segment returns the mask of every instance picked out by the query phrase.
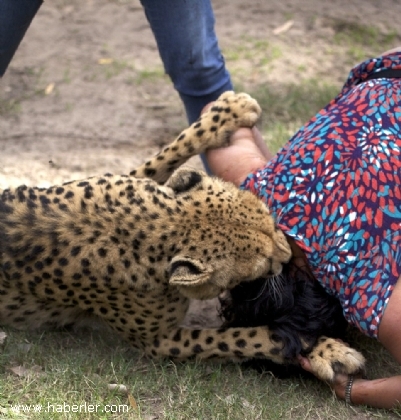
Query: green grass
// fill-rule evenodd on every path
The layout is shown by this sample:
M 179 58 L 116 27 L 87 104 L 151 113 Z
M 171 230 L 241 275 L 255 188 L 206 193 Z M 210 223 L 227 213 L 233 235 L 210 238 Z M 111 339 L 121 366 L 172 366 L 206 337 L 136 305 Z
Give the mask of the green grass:
M 8 99 L 4 99 L 0 98 L 0 116 L 13 115 L 15 115 L 19 113 L 21 109 L 21 104 L 19 99 L 14 98 Z
M 125 60 L 117 59 L 110 59 L 110 62 L 109 62 L 105 64 L 99 64 L 101 67 L 104 73 L 104 75 L 106 79 L 110 79 L 119 75 L 126 70 L 134 70 L 134 66 L 133 63 L 131 63 Z
M 1 89 L 0 92 L 0 117 L 17 116 L 21 113 L 23 102 L 28 99 L 38 96 L 44 96 L 43 76 L 45 69 L 41 67 L 36 68 L 28 67 L 25 68 L 23 78 L 19 74 L 17 81 L 13 87 L 5 90 Z
M 399 31 L 390 28 L 386 33 L 382 31 L 378 28 L 373 26 L 365 25 L 361 23 L 346 21 L 347 20 L 336 19 L 331 22 L 331 25 L 335 32 L 333 43 L 334 45 L 341 46 L 346 48 L 346 54 L 349 56 L 351 64 L 365 59 L 368 54 L 374 55 L 379 54 L 399 44 L 400 38 Z
M 391 30 L 385 33 L 380 30 L 376 27 L 354 22 L 350 22 L 343 20 L 334 20 L 332 26 L 336 33 L 334 41 L 340 43 L 351 44 L 356 45 L 356 44 L 368 47 L 380 47 L 383 51 L 394 43 L 398 36 L 397 31 Z
M 257 99 L 263 111 L 262 118 L 261 127 L 263 135 L 272 152 L 276 152 L 296 131 L 322 108 L 328 104 L 340 91 L 340 85 L 328 84 L 315 79 L 309 79 L 298 85 L 294 84 L 282 86 L 273 85 L 268 83 L 256 87 L 252 90 L 248 92 Z M 239 91 L 243 90 L 239 85 L 237 89 Z
M 149 83 L 153 83 L 159 81 L 163 82 L 166 78 L 165 72 L 161 64 L 153 68 L 141 69 L 137 69 L 134 61 L 111 58 L 104 58 L 99 60 L 95 73 L 92 68 L 87 69 L 88 73 L 87 80 L 92 81 L 97 79 L 97 75 L 101 74 L 107 81 L 124 73 L 125 80 L 127 84 L 138 85 Z
M 194 362 L 176 363 L 169 361 L 149 361 L 110 334 L 83 330 L 77 332 L 65 331 L 41 333 L 23 333 L 10 330 L 0 356 L 0 418 L 59 419 L 157 419 L 180 420 L 197 419 L 247 420 L 266 419 L 348 419 L 356 413 L 369 418 L 401 418 L 401 411 L 370 410 L 362 407 L 349 408 L 334 398 L 328 386 L 314 379 L 297 377 L 279 380 L 267 372 L 262 374 L 235 364 L 199 363 Z M 369 359 L 369 374 L 375 376 L 393 374 L 400 370 L 378 344 L 358 336 L 353 339 Z M 125 384 L 131 397 L 107 389 L 110 383 Z M 9 370 L 16 366 L 24 366 L 31 375 L 19 378 Z M 16 413 L 11 410 L 18 404 L 32 409 L 28 414 Z M 42 412 L 32 413 L 33 407 L 42 404 Z M 89 407 L 97 407 L 97 412 L 88 412 Z M 73 405 L 82 412 L 71 412 Z M 115 413 L 101 412 L 106 409 L 113 409 Z M 137 408 L 132 407 L 134 400 Z
M 244 36 L 242 40 L 224 51 L 225 58 L 231 65 L 238 60 L 248 60 L 253 62 L 257 62 L 261 64 L 266 64 L 278 59 L 282 56 L 282 51 L 277 45 L 271 44 L 268 40 L 264 39 L 248 37 Z
M 257 38 L 249 36 L 242 36 L 240 41 L 223 49 L 223 53 L 232 77 L 235 79 L 242 80 L 249 78 L 250 74 L 252 73 L 254 77 L 259 77 L 255 75 L 261 74 L 266 75 L 274 64 L 283 57 L 283 51 L 280 46 L 264 38 Z
M 164 69 L 161 67 L 157 67 L 157 68 L 138 71 L 134 78 L 135 85 L 139 85 L 145 83 L 153 83 L 157 81 L 167 81 L 168 76 L 166 76 Z

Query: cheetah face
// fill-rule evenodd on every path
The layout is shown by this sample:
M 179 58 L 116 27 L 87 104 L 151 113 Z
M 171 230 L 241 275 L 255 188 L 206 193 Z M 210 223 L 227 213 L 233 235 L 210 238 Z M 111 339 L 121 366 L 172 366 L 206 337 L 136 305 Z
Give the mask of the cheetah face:
M 183 213 L 188 214 L 188 221 L 182 220 L 183 229 L 181 234 L 182 240 L 178 247 L 179 251 L 171 260 L 169 268 L 169 283 L 176 286 L 185 297 L 197 299 L 207 299 L 217 296 L 224 290 L 233 288 L 241 282 L 254 280 L 259 277 L 276 276 L 281 273 L 283 263 L 289 262 L 291 255 L 290 247 L 283 233 L 275 227 L 274 220 L 264 203 L 248 191 L 238 190 L 233 184 L 209 177 L 200 172 L 181 169 L 172 176 L 166 186 L 173 189 L 178 201 L 183 203 Z
M 242 282 L 247 281 L 251 281 L 263 277 L 274 277 L 281 273 L 283 264 L 288 262 L 291 256 L 290 250 L 286 247 L 286 240 L 284 236 L 281 232 L 274 239 L 253 231 L 252 234 L 260 239 L 259 243 L 260 247 L 250 249 L 241 256 L 236 254 L 232 250 L 220 260 L 205 265 L 205 258 L 183 256 L 179 255 L 173 258 L 170 267 L 170 274 L 169 283 L 178 287 L 181 294 L 191 299 L 210 299 L 217 296 L 225 290 L 230 290 Z M 283 242 L 283 246 L 272 244 L 277 239 Z M 237 248 L 233 245 L 232 249 Z

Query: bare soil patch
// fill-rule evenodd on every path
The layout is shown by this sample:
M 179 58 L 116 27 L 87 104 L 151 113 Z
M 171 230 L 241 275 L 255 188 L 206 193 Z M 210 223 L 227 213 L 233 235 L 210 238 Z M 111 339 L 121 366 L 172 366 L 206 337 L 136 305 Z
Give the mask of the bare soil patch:
M 163 70 L 154 40 L 138 0 L 53 0 L 44 4 L 35 18 L 0 85 L 0 188 L 23 183 L 30 185 L 47 185 L 106 172 L 128 172 L 168 141 L 187 124 L 179 98 Z M 397 0 L 369 0 L 362 2 L 305 0 L 263 0 L 248 2 L 240 0 L 214 0 L 218 35 L 235 83 L 250 92 L 265 84 L 276 86 L 300 82 L 309 78 L 319 78 L 341 84 L 352 64 L 349 51 L 352 46 L 338 41 L 337 37 L 356 25 L 364 25 L 366 44 L 361 54 L 369 55 L 379 45 L 370 45 L 368 27 L 375 31 L 374 44 L 380 43 L 381 38 L 396 47 L 400 39 L 396 17 L 400 15 L 401 3 Z

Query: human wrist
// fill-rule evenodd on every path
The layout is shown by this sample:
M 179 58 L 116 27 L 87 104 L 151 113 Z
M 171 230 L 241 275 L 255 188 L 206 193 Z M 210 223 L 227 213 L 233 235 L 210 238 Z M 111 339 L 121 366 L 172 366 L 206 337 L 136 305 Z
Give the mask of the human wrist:
M 338 399 L 345 400 L 345 393 L 349 378 L 349 376 L 347 375 L 341 374 L 337 374 L 331 386 L 335 393 Z M 350 393 L 352 393 L 352 389 L 351 387 Z M 352 396 L 350 395 L 351 400 L 352 400 Z
M 349 376 L 345 375 L 336 375 L 337 378 L 332 385 L 332 388 L 336 394 L 337 398 L 341 399 L 347 402 L 346 397 L 347 386 L 351 385 L 349 389 L 349 399 L 348 404 L 355 405 L 366 404 L 366 396 L 370 391 L 372 387 L 372 381 L 366 379 L 354 377 L 351 384 L 349 382 Z
M 354 375 L 348 375 L 348 377 L 344 390 L 344 398 L 347 405 L 352 405 L 351 395 L 353 383 L 354 381 Z

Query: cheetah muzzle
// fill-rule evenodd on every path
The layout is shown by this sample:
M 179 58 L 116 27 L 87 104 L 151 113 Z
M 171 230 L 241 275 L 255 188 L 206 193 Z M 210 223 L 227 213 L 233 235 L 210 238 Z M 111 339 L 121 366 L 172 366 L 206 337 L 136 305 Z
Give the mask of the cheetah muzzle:
M 271 339 L 271 333 L 266 327 L 191 330 L 179 327 L 188 307 L 189 298 L 204 299 L 214 297 L 224 290 L 269 274 L 277 275 L 291 256 L 290 248 L 282 232 L 277 230 L 273 219 L 265 205 L 250 192 L 238 190 L 234 185 L 193 170 L 181 169 L 174 171 L 190 157 L 207 149 L 227 145 L 231 134 L 239 127 L 253 127 L 262 112 L 256 101 L 247 95 L 228 92 L 222 95 L 208 111 L 155 157 L 128 175 L 115 176 L 109 174 L 46 188 L 19 187 L 2 191 L 0 201 L 0 324 L 21 328 L 33 328 L 71 324 L 88 314 L 97 316 L 137 348 L 143 349 L 148 355 L 184 359 L 192 357 L 242 360 L 248 358 L 270 358 L 279 363 L 285 362 L 280 353 L 280 344 Z M 362 367 L 363 358 L 355 351 L 338 342 L 336 354 L 318 374 L 325 379 L 332 377 L 336 363 L 350 373 Z

